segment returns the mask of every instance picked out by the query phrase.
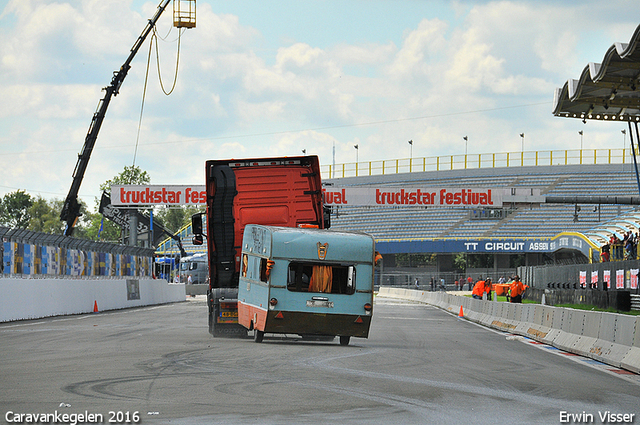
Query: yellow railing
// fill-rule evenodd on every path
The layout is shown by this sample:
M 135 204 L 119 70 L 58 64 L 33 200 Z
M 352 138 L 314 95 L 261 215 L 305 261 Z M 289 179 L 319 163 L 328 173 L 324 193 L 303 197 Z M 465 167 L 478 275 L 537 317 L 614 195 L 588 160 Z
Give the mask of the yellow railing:
M 631 148 L 625 149 L 620 149 L 593 149 L 571 150 L 535 151 L 496 153 L 450 155 L 444 156 L 394 159 L 341 164 L 320 166 L 323 179 L 418 172 L 486 168 L 560 165 L 571 165 L 618 164 L 633 163 Z

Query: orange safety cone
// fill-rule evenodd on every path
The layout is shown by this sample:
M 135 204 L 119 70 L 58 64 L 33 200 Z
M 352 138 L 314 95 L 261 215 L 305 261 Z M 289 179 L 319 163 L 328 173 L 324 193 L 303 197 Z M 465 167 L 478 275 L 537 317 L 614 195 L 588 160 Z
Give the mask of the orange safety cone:
M 464 317 L 463 308 L 461 304 L 459 312 L 458 317 Z
M 95 300 L 94 303 L 94 308 L 93 312 L 96 313 L 98 313 L 99 312 L 97 304 L 97 300 Z

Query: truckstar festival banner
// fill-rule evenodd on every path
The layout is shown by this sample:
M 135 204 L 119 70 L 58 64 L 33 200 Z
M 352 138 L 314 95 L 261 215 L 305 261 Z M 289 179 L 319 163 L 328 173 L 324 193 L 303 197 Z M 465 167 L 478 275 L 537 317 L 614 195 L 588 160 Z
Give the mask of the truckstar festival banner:
M 360 187 L 323 188 L 326 205 L 347 206 L 441 206 L 464 207 L 502 207 L 505 194 L 504 189 L 478 188 L 463 188 L 393 187 L 387 186 L 373 187 Z M 113 206 L 170 205 L 200 205 L 206 203 L 206 189 L 204 185 L 181 186 L 177 185 L 112 185 L 111 190 L 111 201 Z
M 457 206 L 476 207 L 502 207 L 503 201 L 503 191 L 499 189 L 471 188 L 459 188 L 391 187 L 387 186 L 373 187 L 360 187 L 324 188 L 325 205 L 348 206 Z
M 193 185 L 189 186 L 171 185 L 111 185 L 111 204 L 115 206 L 165 205 L 201 205 L 206 203 L 206 189 L 204 185 Z

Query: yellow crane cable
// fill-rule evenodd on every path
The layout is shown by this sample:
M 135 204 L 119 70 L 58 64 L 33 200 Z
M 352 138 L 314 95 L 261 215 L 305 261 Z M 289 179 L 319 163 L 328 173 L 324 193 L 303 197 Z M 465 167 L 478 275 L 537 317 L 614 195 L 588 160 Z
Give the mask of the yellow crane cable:
M 181 35 L 182 31 L 178 30 L 178 43 L 175 74 L 173 84 L 171 89 L 168 93 L 164 88 L 161 75 L 159 59 L 159 54 L 156 28 L 154 26 L 149 48 L 143 91 L 137 134 L 132 165 L 135 166 L 140 135 L 145 100 L 146 98 L 146 93 L 148 82 L 148 78 L 151 56 L 154 40 L 156 45 L 156 53 L 158 74 L 161 88 L 165 95 L 170 95 L 176 87 L 179 63 L 181 39 Z M 165 40 L 167 37 L 161 39 Z
M 146 97 L 146 93 L 148 80 L 148 76 L 150 65 L 151 54 L 152 52 L 153 38 L 152 36 L 150 43 L 146 69 L 142 100 L 141 104 L 140 113 L 135 146 L 132 166 L 135 166 L 136 159 L 139 142 L 143 112 Z
M 164 94 L 168 96 L 172 93 L 176 86 L 179 66 L 180 51 L 181 41 L 181 37 L 182 31 L 178 28 L 178 40 L 176 62 L 176 66 L 174 76 L 174 80 L 170 91 L 168 92 L 165 90 L 162 79 L 160 67 L 159 53 L 156 30 L 154 26 L 154 33 L 153 31 L 152 41 L 155 37 L 156 41 L 156 51 L 157 67 L 160 85 Z

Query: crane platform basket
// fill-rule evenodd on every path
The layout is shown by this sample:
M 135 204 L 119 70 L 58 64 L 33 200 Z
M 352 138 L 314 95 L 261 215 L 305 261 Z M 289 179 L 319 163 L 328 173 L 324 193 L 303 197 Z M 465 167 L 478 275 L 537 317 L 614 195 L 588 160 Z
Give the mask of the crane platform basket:
M 195 28 L 196 24 L 196 0 L 174 0 L 173 4 L 174 14 L 173 12 L 174 27 L 179 28 Z

